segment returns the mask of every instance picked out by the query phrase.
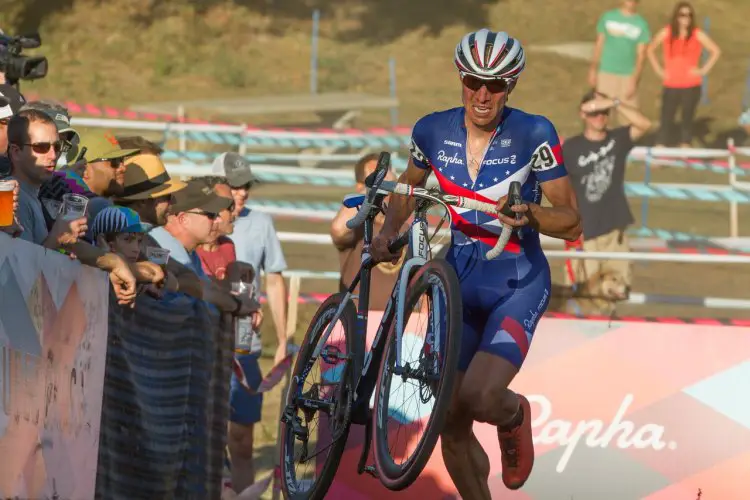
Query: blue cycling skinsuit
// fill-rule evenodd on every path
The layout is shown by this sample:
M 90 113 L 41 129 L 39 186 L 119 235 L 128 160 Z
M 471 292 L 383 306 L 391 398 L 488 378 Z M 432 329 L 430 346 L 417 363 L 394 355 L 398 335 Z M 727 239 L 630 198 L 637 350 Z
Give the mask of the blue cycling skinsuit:
M 506 359 L 519 369 L 525 358 L 535 329 L 549 302 L 551 283 L 549 264 L 542 250 L 538 231 L 527 225 L 514 234 L 499 257 L 488 261 L 483 255 L 494 246 L 501 229 L 497 217 L 481 212 L 449 206 L 452 218 L 452 242 L 445 259 L 455 268 L 460 282 L 463 306 L 463 331 L 459 370 L 466 371 L 476 352 L 483 351 Z M 426 115 L 417 122 L 412 130 L 411 155 L 415 167 L 430 170 L 436 177 L 443 192 L 493 203 L 507 194 L 511 181 L 521 181 L 523 200 L 539 204 L 543 195 L 539 184 L 568 175 L 563 164 L 559 136 L 548 118 L 505 106 L 501 120 L 491 139 L 475 180 L 471 179 L 467 166 L 466 149 L 467 130 L 464 122 L 465 110 L 459 107 Z

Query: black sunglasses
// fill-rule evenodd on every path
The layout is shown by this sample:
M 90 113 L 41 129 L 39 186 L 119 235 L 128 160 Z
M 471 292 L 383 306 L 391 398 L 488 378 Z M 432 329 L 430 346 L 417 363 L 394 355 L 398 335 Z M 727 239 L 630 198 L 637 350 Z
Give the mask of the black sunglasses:
M 470 75 L 465 75 L 462 79 L 463 84 L 472 91 L 476 91 L 480 90 L 482 86 L 486 86 L 487 90 L 491 93 L 495 94 L 496 93 L 506 92 L 509 88 L 509 83 L 505 79 L 483 80 Z
M 21 144 L 24 146 L 30 146 L 33 152 L 37 154 L 45 154 L 49 152 L 51 148 L 54 148 L 55 153 L 59 155 L 62 149 L 62 144 L 59 140 L 54 142 L 47 142 L 25 143 Z
M 214 213 L 210 212 L 202 212 L 204 211 L 198 212 L 188 211 L 184 213 L 186 213 L 205 216 L 206 217 L 210 220 L 214 220 L 219 217 L 219 214 Z

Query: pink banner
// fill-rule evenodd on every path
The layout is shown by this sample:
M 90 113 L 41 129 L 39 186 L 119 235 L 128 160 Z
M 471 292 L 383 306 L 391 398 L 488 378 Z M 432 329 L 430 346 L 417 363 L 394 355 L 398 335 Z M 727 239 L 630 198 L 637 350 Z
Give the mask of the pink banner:
M 81 265 L 60 254 L 46 251 L 42 247 L 0 235 L 0 370 L 0 457 L 0 498 L 94 498 L 104 371 L 107 343 L 108 282 L 105 273 Z
M 676 325 L 638 322 L 617 322 L 544 318 L 540 323 L 524 367 L 512 386 L 531 400 L 536 457 L 534 472 L 522 491 L 510 492 L 502 484 L 499 447 L 494 427 L 476 423 L 474 429 L 492 464 L 490 483 L 493 498 L 522 499 L 686 499 L 750 499 L 750 483 L 746 476 L 750 468 L 750 402 L 744 395 L 750 393 L 750 328 L 733 326 Z M 355 473 L 363 436 L 362 428 L 354 425 L 334 484 L 326 498 L 348 500 L 363 499 L 416 498 L 430 499 L 457 498 L 457 493 L 444 467 L 439 444 L 421 477 L 406 491 L 390 492 L 375 479 Z M 391 393 L 391 408 L 399 407 L 398 394 Z

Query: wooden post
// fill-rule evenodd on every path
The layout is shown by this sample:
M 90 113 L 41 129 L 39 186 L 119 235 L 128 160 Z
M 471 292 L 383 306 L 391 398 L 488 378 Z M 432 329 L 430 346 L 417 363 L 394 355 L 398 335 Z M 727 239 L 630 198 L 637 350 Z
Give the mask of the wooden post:
M 727 147 L 730 153 L 728 160 L 729 174 L 729 182 L 731 187 L 734 188 L 736 184 L 736 175 L 735 171 L 736 167 L 736 156 L 733 138 L 729 137 L 727 143 Z M 735 201 L 730 201 L 730 237 L 737 238 L 739 233 L 738 228 L 739 224 L 738 219 L 738 203 Z

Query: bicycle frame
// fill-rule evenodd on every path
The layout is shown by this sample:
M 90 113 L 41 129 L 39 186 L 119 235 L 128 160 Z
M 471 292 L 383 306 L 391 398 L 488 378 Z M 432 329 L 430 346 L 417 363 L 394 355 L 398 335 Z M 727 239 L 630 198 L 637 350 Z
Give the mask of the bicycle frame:
M 394 313 L 399 313 L 403 311 L 408 281 L 413 269 L 423 265 L 430 259 L 430 252 L 427 229 L 426 210 L 428 203 L 417 198 L 414 219 L 410 226 L 407 257 L 400 270 L 370 349 L 366 350 L 366 342 L 369 312 L 370 279 L 373 265 L 369 250 L 373 237 L 373 219 L 381 209 L 374 206 L 364 223 L 364 239 L 361 269 L 349 285 L 342 302 L 324 333 L 319 339 L 308 364 L 298 380 L 295 379 L 297 396 L 301 398 L 303 382 L 324 348 L 335 325 L 349 300 L 355 297 L 354 290 L 359 285 L 357 316 L 354 335 L 354 349 L 347 357 L 353 365 L 354 382 L 353 423 L 366 424 L 367 409 L 375 387 L 379 367 L 384 350 L 384 334 L 393 320 Z M 400 362 L 401 336 L 403 332 L 403 318 L 401 314 L 397 314 L 397 356 L 396 371 L 401 367 Z

